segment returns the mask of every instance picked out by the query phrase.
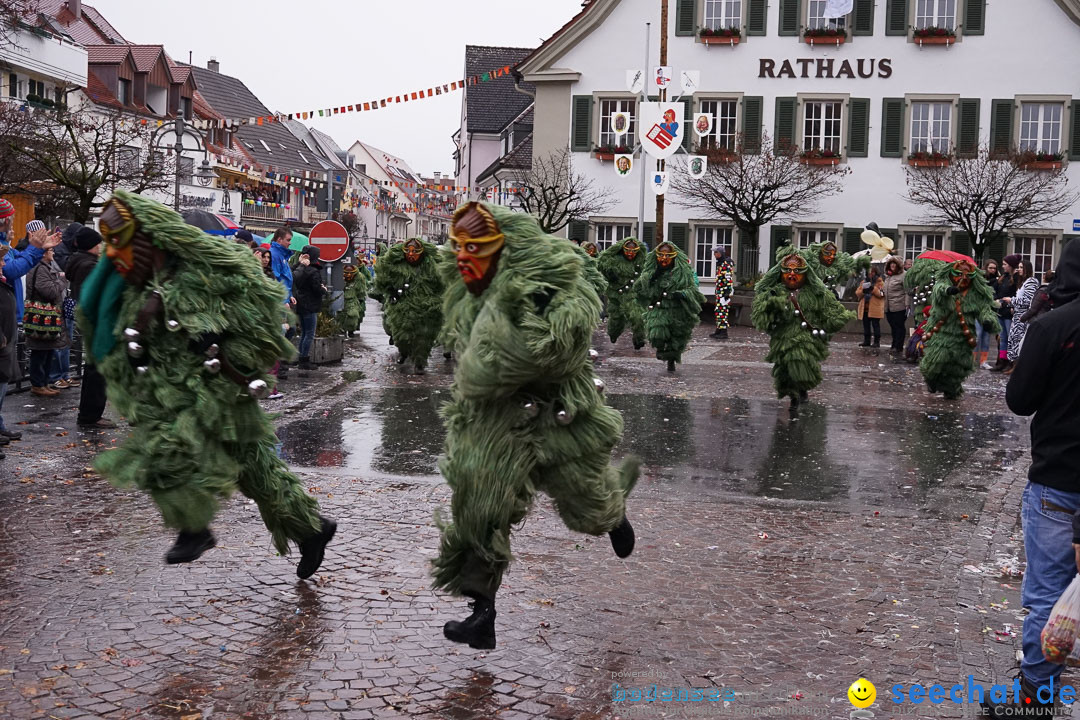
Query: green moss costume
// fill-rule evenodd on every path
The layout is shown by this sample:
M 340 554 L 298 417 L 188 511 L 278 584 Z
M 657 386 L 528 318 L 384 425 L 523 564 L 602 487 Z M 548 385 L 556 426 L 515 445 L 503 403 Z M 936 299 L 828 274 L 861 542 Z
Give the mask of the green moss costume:
M 637 480 L 637 460 L 627 460 L 618 471 L 609 465 L 610 454 L 623 432 L 622 416 L 606 405 L 588 353 L 592 333 L 598 323 L 601 302 L 585 276 L 583 261 L 567 241 L 544 234 L 532 216 L 492 205 L 472 203 L 460 209 L 454 219 L 483 213 L 493 227 L 489 236 L 505 240 L 491 267 L 490 285 L 471 291 L 455 267 L 446 262 L 445 330 L 459 357 L 449 403 L 442 409 L 447 429 L 446 453 L 439 466 L 452 491 L 452 523 L 439 523 L 442 535 L 438 559 L 433 560 L 433 587 L 466 597 L 493 599 L 511 559 L 510 530 L 526 516 L 537 490 L 549 494 L 568 529 L 594 535 L 609 533 L 625 521 L 625 499 Z M 464 238 L 460 225 L 451 231 L 463 253 L 478 246 Z
M 351 336 L 359 327 L 363 320 L 366 309 L 365 305 L 368 289 L 368 275 L 365 267 L 361 266 L 351 273 L 345 270 L 344 306 L 340 321 L 342 328 L 346 334 Z
M 681 357 L 692 335 L 693 329 L 699 324 L 701 308 L 706 301 L 698 289 L 698 279 L 685 254 L 674 245 L 665 241 L 648 254 L 641 274 L 634 286 L 634 293 L 638 301 L 644 308 L 643 314 L 645 331 L 648 341 L 656 351 L 657 359 L 668 361 L 668 370 L 674 370 L 674 363 L 681 362 Z M 658 260 L 658 253 L 674 253 L 674 258 L 666 268 Z
M 634 349 L 639 349 L 645 345 L 646 339 L 642 306 L 633 290 L 633 286 L 644 267 L 646 258 L 643 249 L 639 250 L 633 260 L 628 260 L 623 251 L 626 242 L 637 239 L 629 238 L 601 251 L 597 261 L 597 268 L 606 281 L 607 313 L 607 328 L 609 337 L 614 344 L 628 326 L 631 330 Z
M 584 276 L 588 283 L 594 288 L 603 303 L 605 296 L 607 288 L 607 283 L 597 266 L 597 258 L 590 255 L 584 248 L 573 243 L 569 243 L 577 255 L 582 259 Z
M 805 281 L 801 288 L 792 291 L 783 283 L 783 259 L 798 254 L 794 247 L 788 246 L 776 254 L 782 260 L 772 267 L 756 284 L 751 316 L 754 327 L 770 335 L 770 348 L 765 360 L 773 364 L 774 386 L 779 397 L 791 397 L 793 407 L 806 398 L 806 393 L 822 382 L 821 365 L 829 355 L 828 340 L 856 315 L 844 308 L 834 295 L 814 273 L 805 257 Z
M 439 274 L 438 246 L 416 239 L 391 247 L 379 256 L 375 268 L 374 292 L 384 298 L 383 307 L 384 328 L 400 352 L 399 363 L 411 360 L 418 371 L 423 370 L 442 328 L 442 310 L 443 280 Z M 418 262 L 412 265 L 406 257 L 406 246 L 423 249 Z
M 812 244 L 798 253 L 806 260 L 811 270 L 829 290 L 845 283 L 859 272 L 867 270 L 872 262 L 868 254 L 855 259 L 851 254 L 839 250 L 834 242 L 822 242 Z M 827 265 L 822 256 L 826 246 L 835 251 L 835 258 L 832 263 Z M 781 248 L 774 259 L 778 263 L 782 258 L 782 253 L 787 248 Z
M 943 392 L 947 399 L 958 399 L 963 393 L 963 380 L 975 370 L 975 361 L 972 351 L 976 344 L 974 320 L 978 321 L 990 335 L 1000 332 L 1000 327 L 994 307 L 994 292 L 975 265 L 965 261 L 938 264 L 931 296 L 931 312 L 926 322 L 924 336 L 924 353 L 919 366 L 930 392 Z
M 275 452 L 276 439 L 272 423 L 250 392 L 271 381 L 266 369 L 296 353 L 280 332 L 285 307 L 283 286 L 266 277 L 251 252 L 235 243 L 214 237 L 185 224 L 178 214 L 158 203 L 118 189 L 114 197 L 130 210 L 145 245 L 145 256 L 161 250 L 164 264 L 147 272 L 145 284 L 129 284 L 109 258 L 103 257 L 85 283 L 79 304 L 80 324 L 90 355 L 107 382 L 108 396 L 117 411 L 131 422 L 132 432 L 122 445 L 99 455 L 94 467 L 117 486 L 134 485 L 150 494 L 168 526 L 189 532 L 206 529 L 223 500 L 238 489 L 256 502 L 278 552 L 288 553 L 288 541 L 300 542 L 320 530 L 318 505 Z

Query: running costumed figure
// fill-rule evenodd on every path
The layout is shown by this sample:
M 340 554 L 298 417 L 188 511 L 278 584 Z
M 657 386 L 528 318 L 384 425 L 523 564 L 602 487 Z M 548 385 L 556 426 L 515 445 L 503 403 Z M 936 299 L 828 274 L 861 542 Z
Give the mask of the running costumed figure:
M 958 399 L 963 393 L 963 380 L 975 370 L 975 364 L 972 350 L 977 344 L 974 321 L 979 321 L 990 335 L 1001 332 L 994 306 L 993 291 L 978 268 L 967 260 L 958 260 L 938 267 L 931 299 L 931 309 L 923 335 L 924 353 L 919 365 L 930 392 L 943 392 L 946 399 Z
M 712 336 L 721 339 L 728 339 L 730 303 L 734 293 L 735 283 L 735 267 L 733 261 L 722 248 L 718 248 L 715 254 L 716 260 L 715 305 L 716 329 Z
M 343 275 L 345 284 L 344 295 L 344 307 L 341 319 L 341 325 L 347 336 L 352 336 L 358 329 L 363 320 L 365 312 L 365 302 L 368 290 L 368 276 L 365 268 L 361 266 L 359 270 L 355 265 L 346 265 L 343 269 Z
M 255 501 L 279 553 L 288 554 L 290 540 L 302 551 L 296 574 L 305 579 L 315 572 L 336 529 L 334 521 L 319 516 L 317 503 L 276 454 L 274 427 L 257 402 L 269 392 L 267 371 L 278 360 L 296 355 L 280 331 L 284 310 L 284 288 L 265 276 L 250 251 L 185 224 L 178 214 L 154 201 L 119 189 L 105 206 L 99 222 L 107 251 L 83 285 L 79 308 L 81 325 L 89 354 L 107 381 L 109 400 L 132 425 L 132 433 L 119 448 L 99 454 L 94 466 L 117 486 L 134 485 L 151 494 L 167 526 L 180 530 L 178 539 L 165 558 L 170 563 L 191 562 L 216 543 L 209 526 L 222 500 L 238 490 Z
M 597 246 L 592 241 L 587 241 L 580 246 L 572 245 L 576 252 L 582 257 L 583 263 L 583 271 L 587 281 L 594 287 L 603 304 L 607 288 L 607 282 L 597 267 Z
M 659 244 L 655 250 L 649 253 L 641 275 L 635 284 L 634 290 L 639 302 L 644 305 L 644 324 L 648 340 L 656 352 L 657 359 L 667 361 L 667 370 L 673 373 L 691 337 L 693 329 L 700 321 L 699 315 L 705 300 L 698 289 L 698 280 L 685 255 L 672 243 L 666 241 Z
M 610 453 L 622 435 L 622 416 L 603 402 L 603 383 L 597 378 L 589 358 L 589 343 L 600 314 L 600 300 L 583 274 L 582 260 L 565 240 L 544 234 L 532 217 L 497 206 L 471 202 L 456 210 L 449 236 L 456 256 L 456 276 L 448 276 L 445 303 L 446 329 L 458 358 L 450 400 L 443 410 L 447 432 L 445 456 L 439 466 L 452 491 L 452 523 L 438 522 L 442 533 L 439 555 L 433 562 L 434 588 L 471 598 L 473 612 L 466 620 L 446 622 L 444 633 L 448 639 L 486 650 L 495 647 L 495 597 L 511 559 L 510 530 L 524 519 L 538 489 L 551 496 L 564 523 L 570 530 L 595 535 L 608 534 L 618 557 L 628 557 L 634 546 L 634 533 L 626 517 L 625 500 L 637 479 L 638 461 L 626 460 L 620 470 L 610 466 Z
M 837 246 L 832 240 L 821 243 L 815 243 L 798 252 L 806 261 L 810 269 L 827 288 L 834 292 L 836 287 L 844 284 L 859 272 L 868 269 L 871 263 L 870 255 L 865 255 L 857 259 L 847 252 L 839 251 Z M 779 254 L 784 253 L 786 249 L 782 247 L 775 261 L 780 261 Z
M 442 299 L 444 285 L 439 273 L 438 249 L 435 245 L 413 238 L 402 244 L 393 246 L 380 256 L 375 268 L 374 290 L 383 300 L 384 327 L 392 342 L 399 349 L 398 364 L 403 364 L 410 358 L 418 372 L 422 372 L 442 327 Z
M 808 400 L 808 392 L 822 382 L 821 365 L 829 355 L 828 340 L 856 315 L 844 308 L 834 295 L 810 269 L 807 260 L 790 245 L 778 253 L 782 259 L 768 271 L 756 285 L 752 309 L 752 322 L 756 328 L 769 334 L 771 345 L 765 361 L 773 363 L 772 373 L 778 397 L 790 397 L 792 409 L 797 409 L 800 403 Z
M 597 267 L 607 283 L 606 295 L 607 299 L 607 328 L 609 337 L 614 344 L 628 326 L 631 330 L 634 349 L 641 349 L 646 343 L 642 308 L 633 291 L 633 286 L 644 267 L 646 259 L 639 242 L 633 238 L 628 238 L 604 250 L 598 257 Z

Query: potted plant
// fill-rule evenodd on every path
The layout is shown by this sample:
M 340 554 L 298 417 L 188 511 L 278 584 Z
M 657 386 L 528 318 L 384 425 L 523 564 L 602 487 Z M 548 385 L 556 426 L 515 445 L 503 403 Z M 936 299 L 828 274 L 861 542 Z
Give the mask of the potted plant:
M 908 164 L 914 167 L 947 167 L 950 163 L 951 158 L 949 154 L 936 151 L 916 151 L 908 154 Z
M 841 159 L 840 153 L 829 149 L 823 150 L 816 148 L 803 151 L 800 155 L 800 161 L 805 164 L 810 165 L 835 165 L 839 163 Z
M 315 364 L 323 364 L 341 361 L 344 354 L 344 332 L 334 315 L 332 309 L 332 297 L 338 293 L 330 292 L 324 298 L 322 308 L 318 314 L 315 335 L 310 352 L 310 361 Z M 293 340 L 294 344 L 298 344 L 299 334 Z
M 594 147 L 593 153 L 596 158 L 602 161 L 613 161 L 615 154 L 628 154 L 632 153 L 632 148 L 625 145 L 609 145 L 598 146 Z
M 732 149 L 724 147 L 718 146 L 714 140 L 708 139 L 702 143 L 694 146 L 694 153 L 706 156 L 710 164 L 724 165 L 736 161 L 738 157 L 737 153 Z
M 730 27 L 710 28 L 702 28 L 699 32 L 699 38 L 701 42 L 707 45 L 716 44 L 726 44 L 731 45 L 738 44 L 741 39 L 741 29 L 736 26 L 728 26 Z
M 847 36 L 847 32 L 844 28 L 830 27 L 805 29 L 803 36 L 804 41 L 811 45 L 820 44 L 833 44 L 838 45 L 846 42 Z
M 1039 151 L 1026 151 L 1021 153 L 1018 159 L 1018 165 L 1025 170 L 1057 170 L 1063 167 L 1064 153 L 1054 153 Z
M 928 44 L 935 45 L 952 45 L 956 40 L 956 34 L 954 30 L 945 27 L 930 26 L 922 28 L 915 28 L 913 31 L 913 39 L 920 45 Z

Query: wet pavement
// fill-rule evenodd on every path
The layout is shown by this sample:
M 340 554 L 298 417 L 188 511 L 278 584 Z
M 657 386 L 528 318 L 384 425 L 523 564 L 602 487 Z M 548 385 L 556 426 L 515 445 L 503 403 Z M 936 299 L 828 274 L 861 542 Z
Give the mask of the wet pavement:
M 543 497 L 513 539 L 516 558 L 498 598 L 498 649 L 484 653 L 452 644 L 441 637 L 442 623 L 468 614 L 463 602 L 430 591 L 427 565 L 438 543 L 433 511 L 449 509 L 449 492 L 435 469 L 444 436 L 437 409 L 447 399 L 453 366 L 436 353 L 427 376 L 401 375 L 382 333 L 376 306 L 371 304 L 360 336 L 351 341 L 345 363 L 284 382 L 285 399 L 265 404 L 277 413 L 283 454 L 340 528 L 321 571 L 308 583 L 295 580 L 294 558 L 275 557 L 254 505 L 238 495 L 214 523 L 219 545 L 191 566 L 165 567 L 159 559 L 172 540 L 145 496 L 113 488 L 88 470 L 94 453 L 120 440 L 122 431 L 81 433 L 73 427 L 75 390 L 44 402 L 25 394 L 7 398 L 4 418 L 26 434 L 10 447 L 0 488 L 0 718 L 390 718 L 538 718 L 719 717 L 771 710 L 792 717 L 848 717 L 847 686 L 862 674 L 878 686 L 877 718 L 902 716 L 884 699 L 894 683 L 952 684 L 971 674 L 983 682 L 1009 681 L 1019 626 L 1019 497 L 1027 462 L 1027 422 L 1004 409 L 1003 377 L 980 371 L 959 403 L 926 394 L 916 368 L 859 351 L 856 338 L 837 338 L 824 383 L 795 417 L 772 392 L 764 335 L 737 327 L 726 344 L 711 340 L 702 325 L 676 374 L 645 352 L 595 336 L 610 403 L 623 413 L 627 432 L 615 454 L 642 458 L 643 476 L 628 505 L 639 543 L 628 560 L 616 560 L 607 539 L 569 533 Z M 728 703 L 635 703 L 612 695 L 654 684 L 662 688 L 718 688 L 736 694 Z M 903 717 L 962 717 L 965 707 L 911 707 Z

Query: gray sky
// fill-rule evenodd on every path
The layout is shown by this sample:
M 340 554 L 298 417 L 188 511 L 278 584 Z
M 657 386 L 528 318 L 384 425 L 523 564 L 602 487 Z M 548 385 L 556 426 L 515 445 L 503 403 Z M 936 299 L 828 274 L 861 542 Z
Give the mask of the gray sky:
M 195 64 L 204 66 L 210 57 L 218 58 L 223 73 L 240 78 L 272 111 L 286 113 L 337 106 L 418 90 L 462 78 L 465 44 L 536 47 L 581 9 L 581 0 L 538 0 L 531 2 L 464 0 L 194 0 L 164 2 L 141 0 L 87 0 L 132 43 L 162 44 L 173 58 L 187 63 L 189 50 Z M 312 121 L 308 124 L 330 134 L 345 150 L 358 138 L 406 160 L 418 173 L 453 173 L 451 134 L 460 126 L 460 92 L 372 112 L 350 113 Z

